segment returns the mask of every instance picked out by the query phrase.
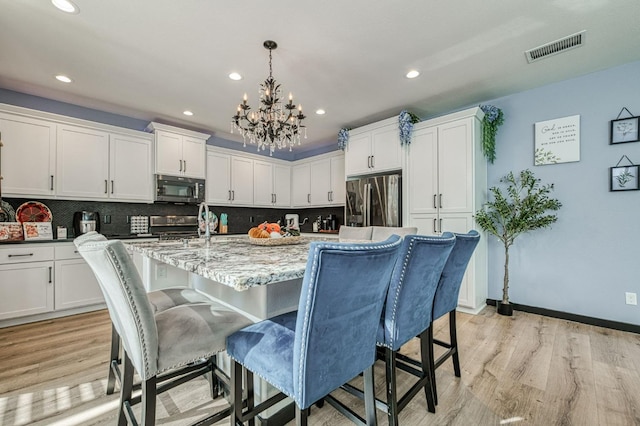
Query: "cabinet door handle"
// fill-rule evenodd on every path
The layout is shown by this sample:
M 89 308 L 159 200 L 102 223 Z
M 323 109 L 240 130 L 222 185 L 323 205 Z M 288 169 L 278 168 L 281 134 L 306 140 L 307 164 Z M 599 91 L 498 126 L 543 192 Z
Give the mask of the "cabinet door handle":
M 103 181 L 105 182 L 105 189 L 104 193 L 107 194 L 108 192 L 108 180 Z
M 111 180 L 111 194 L 114 194 L 114 180 Z
M 235 191 L 233 190 L 230 192 L 232 193 L 232 197 L 231 199 L 232 201 L 235 200 Z
M 308 203 L 311 203 L 311 198 L 309 193 L 307 199 L 308 199 Z
M 437 220 L 435 217 L 433 220 L 433 232 L 436 233 L 437 233 L 436 224 L 437 224 Z
M 273 196 L 273 202 L 274 204 L 277 203 L 277 194 L 274 193 Z
M 437 209 L 437 194 L 434 194 L 433 197 L 433 208 L 436 209 Z
M 442 194 L 439 194 L 439 208 L 442 208 L 443 207 L 442 202 Z
M 231 201 L 231 190 L 229 190 L 228 193 L 228 201 Z
M 27 253 L 23 254 L 10 254 L 9 253 L 8 258 L 17 257 L 30 257 L 34 255 L 34 253 Z
M 184 171 L 182 169 L 182 160 L 179 160 L 179 170 L 180 172 Z
M 49 275 L 48 279 L 48 283 L 51 284 L 52 282 L 52 267 L 48 267 L 48 275 Z
M 375 168 L 375 156 L 372 155 L 371 158 L 371 168 Z
M 184 164 L 183 171 L 184 172 L 188 171 L 187 170 L 187 164 L 186 160 L 183 160 L 183 166 Z
M 50 175 L 50 190 L 54 191 L 54 175 Z
M 368 168 L 371 168 L 371 156 L 368 156 L 367 158 L 367 162 Z
M 439 232 L 442 233 L 442 218 L 440 218 L 439 221 Z

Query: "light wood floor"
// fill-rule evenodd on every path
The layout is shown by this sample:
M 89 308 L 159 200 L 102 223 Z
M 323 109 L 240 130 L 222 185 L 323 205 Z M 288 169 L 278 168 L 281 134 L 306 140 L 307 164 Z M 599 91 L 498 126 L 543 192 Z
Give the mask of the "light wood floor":
M 400 415 L 400 423 L 406 425 L 640 425 L 640 335 L 627 333 L 519 312 L 510 318 L 498 316 L 490 307 L 477 316 L 458 314 L 458 329 L 461 357 L 462 379 L 455 378 L 449 362 L 438 370 L 439 402 L 436 415 L 427 413 L 423 394 L 419 394 Z M 15 327 L 0 329 L 0 426 L 35 425 L 114 425 L 118 395 L 105 396 L 110 324 L 106 310 L 92 313 Z M 210 400 L 205 379 L 197 379 L 160 396 L 156 423 L 166 425 L 185 425 L 207 415 L 212 408 L 224 404 L 224 399 Z M 310 425 L 344 425 L 351 424 L 326 404 L 322 409 L 313 408 Z M 384 368 L 377 365 L 376 386 L 380 397 L 384 396 Z M 436 337 L 444 338 L 448 325 L 446 320 L 439 320 L 434 327 Z M 334 393 L 358 409 L 361 404 L 343 393 Z M 414 341 L 404 351 L 409 354 L 416 354 Z M 385 416 L 378 413 L 379 424 L 387 424 Z M 401 376 L 400 388 L 409 383 Z

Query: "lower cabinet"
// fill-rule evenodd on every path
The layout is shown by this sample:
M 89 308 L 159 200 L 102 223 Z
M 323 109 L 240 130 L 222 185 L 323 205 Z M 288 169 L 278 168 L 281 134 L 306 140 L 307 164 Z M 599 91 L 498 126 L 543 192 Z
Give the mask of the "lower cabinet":
M 51 312 L 54 308 L 53 261 L 46 262 L 31 262 L 0 265 L 0 320 Z
M 71 242 L 48 243 L 7 245 L 0 248 L 0 321 L 15 319 L 10 325 L 53 317 L 67 315 L 64 311 L 73 309 L 73 313 L 103 308 L 104 299 L 98 283 L 91 269 L 81 257 Z M 27 317 L 38 315 L 32 319 Z

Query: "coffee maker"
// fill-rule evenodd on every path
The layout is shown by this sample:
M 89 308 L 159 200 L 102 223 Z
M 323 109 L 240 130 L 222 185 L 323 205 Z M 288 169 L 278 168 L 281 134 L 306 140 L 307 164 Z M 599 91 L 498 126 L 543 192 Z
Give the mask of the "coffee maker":
M 73 224 L 74 232 L 76 237 L 80 235 L 91 231 L 95 231 L 99 232 L 100 228 L 100 220 L 98 212 L 84 211 L 74 212 L 73 219 Z

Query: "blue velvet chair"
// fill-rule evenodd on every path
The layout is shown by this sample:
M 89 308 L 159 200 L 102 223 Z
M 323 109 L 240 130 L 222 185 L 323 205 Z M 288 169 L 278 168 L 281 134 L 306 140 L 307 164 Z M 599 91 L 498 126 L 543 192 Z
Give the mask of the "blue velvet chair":
M 373 367 L 376 357 L 376 333 L 401 240 L 395 235 L 382 242 L 357 244 L 347 243 L 315 242 L 311 244 L 300 296 L 298 311 L 285 314 L 249 326 L 227 337 L 227 353 L 232 358 L 231 375 L 231 400 L 234 407 L 231 424 L 235 425 L 247 421 L 287 396 L 294 399 L 297 425 L 306 425 L 309 406 L 323 398 L 332 405 L 337 404 L 328 394 L 364 371 L 366 423 L 376 424 L 376 414 L 373 390 Z M 247 372 L 247 383 L 251 384 L 254 373 L 282 392 L 253 408 L 252 395 L 247 395 L 248 407 L 243 411 L 241 378 L 243 369 Z M 361 422 L 365 421 L 355 416 L 352 420 Z
M 431 324 L 433 300 L 444 266 L 456 242 L 455 235 L 446 232 L 441 236 L 406 235 L 402 244 L 386 298 L 385 307 L 378 330 L 377 344 L 380 348 L 379 358 L 384 360 L 386 372 L 387 401 L 376 400 L 376 406 L 388 414 L 389 425 L 398 425 L 398 413 L 422 390 L 424 390 L 430 411 L 435 412 L 434 398 L 432 393 L 428 341 L 428 330 Z M 397 358 L 400 348 L 417 336 L 421 336 L 421 361 L 419 370 L 405 363 L 398 363 Z M 417 381 L 400 397 L 397 392 L 396 381 L 398 367 L 418 377 Z M 362 391 L 350 385 L 345 385 L 344 389 L 357 396 L 362 396 Z
M 116 240 L 108 241 L 77 241 L 78 251 L 90 266 L 97 278 L 105 298 L 113 326 L 121 340 L 124 354 L 118 425 L 122 426 L 128 423 L 150 426 L 155 424 L 156 395 L 197 377 L 217 372 L 213 359 L 217 353 L 224 351 L 227 336 L 252 322 L 243 315 L 213 300 L 207 302 L 182 304 L 159 312 L 151 305 L 141 280 L 130 257 L 121 241 Z M 229 415 L 230 408 L 226 407 L 206 419 L 201 420 L 198 424 L 212 424 Z M 141 395 L 132 395 L 134 372 L 141 378 Z M 139 402 L 142 406 L 141 421 L 137 421 L 131 407 Z M 228 377 L 221 373 L 216 375 L 218 380 L 226 382 Z
M 461 377 L 456 328 L 456 309 L 458 302 L 458 297 L 462 281 L 469 262 L 480 240 L 480 235 L 475 229 L 466 234 L 456 234 L 456 243 L 443 270 L 434 299 L 433 310 L 433 321 L 449 313 L 449 321 L 450 341 L 447 343 L 433 338 L 433 329 L 429 328 L 428 345 L 430 350 L 431 374 L 433 381 L 434 400 L 437 405 L 437 387 L 435 379 L 435 370 L 445 362 L 448 358 L 452 358 L 455 376 Z M 434 343 L 448 349 L 435 361 L 433 347 Z

